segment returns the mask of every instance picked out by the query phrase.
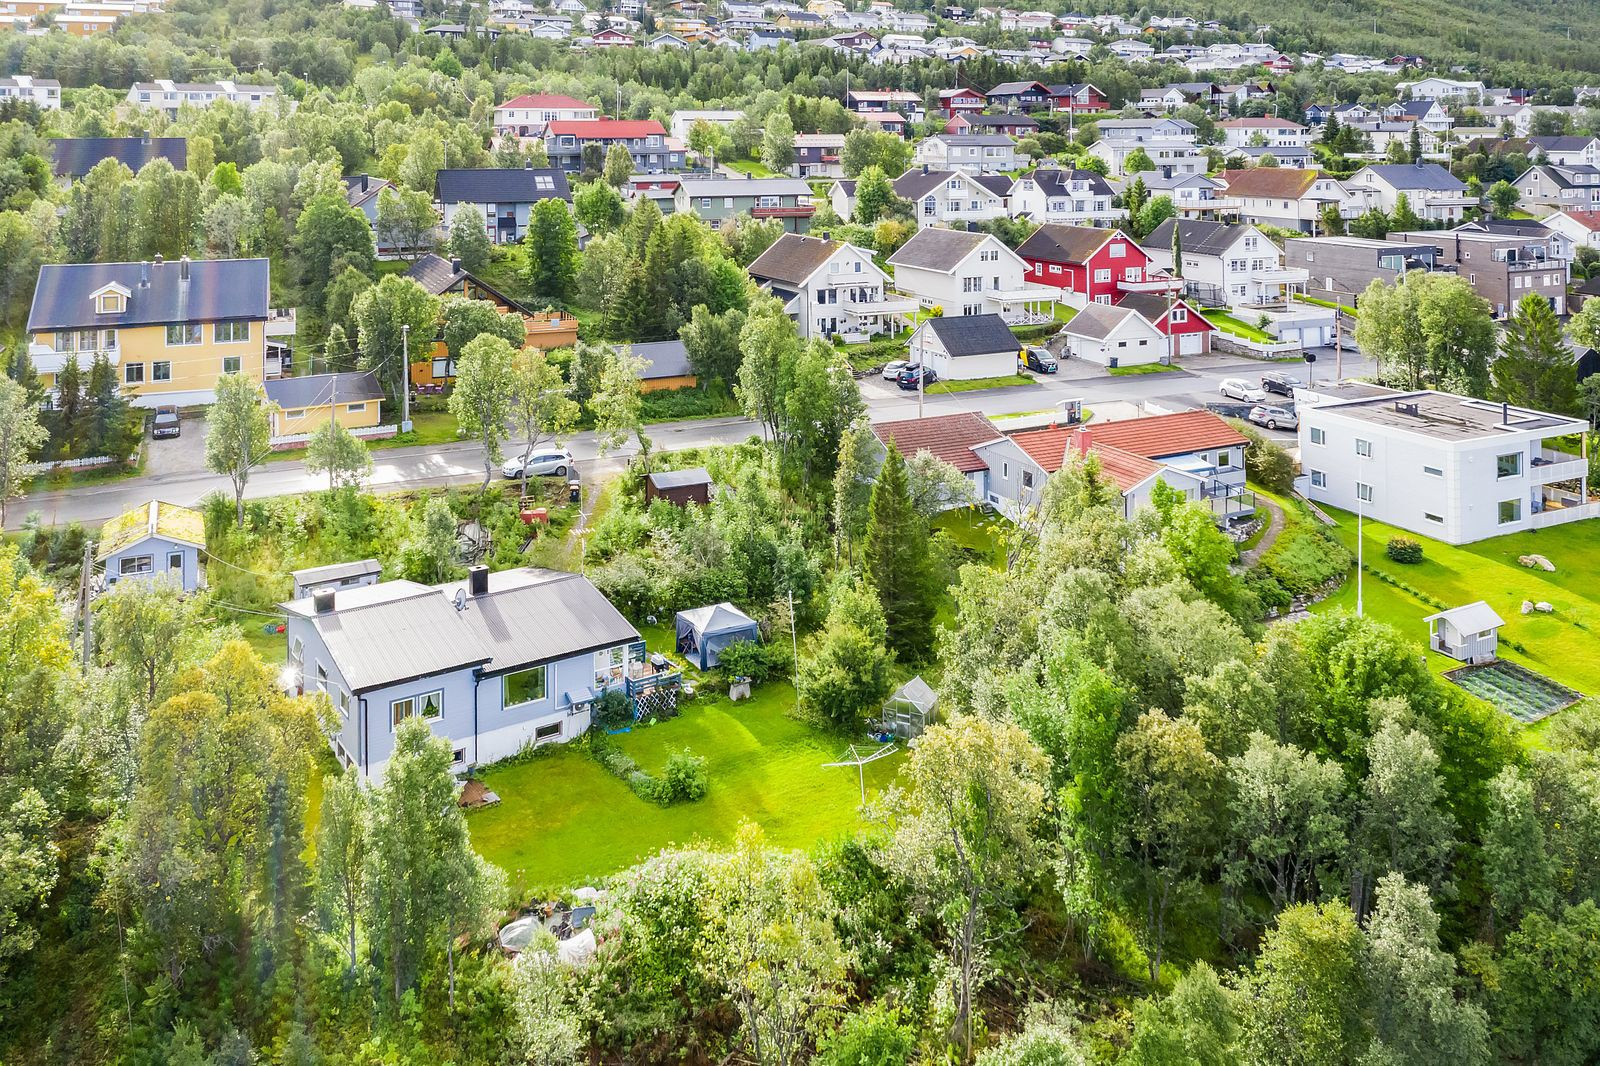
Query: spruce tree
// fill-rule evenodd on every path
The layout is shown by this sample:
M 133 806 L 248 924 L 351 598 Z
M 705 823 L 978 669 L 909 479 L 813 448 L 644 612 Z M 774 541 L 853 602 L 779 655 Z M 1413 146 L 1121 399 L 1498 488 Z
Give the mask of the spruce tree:
M 81 371 L 76 356 L 69 356 L 56 376 L 55 420 L 54 421 L 58 455 L 63 458 L 76 457 L 75 445 L 81 436 L 84 409 Z
M 1490 365 L 1495 394 L 1502 400 L 1520 406 L 1568 414 L 1576 409 L 1576 363 L 1564 340 L 1561 325 L 1547 299 L 1536 294 L 1528 294 L 1518 303 L 1515 313 L 1506 323 L 1501 356 Z
M 890 647 L 905 661 L 916 662 L 926 659 L 932 649 L 934 621 L 939 591 L 928 546 L 929 526 L 913 507 L 904 458 L 892 443 L 871 495 L 865 557 L 867 575 L 877 593 L 883 610 Z

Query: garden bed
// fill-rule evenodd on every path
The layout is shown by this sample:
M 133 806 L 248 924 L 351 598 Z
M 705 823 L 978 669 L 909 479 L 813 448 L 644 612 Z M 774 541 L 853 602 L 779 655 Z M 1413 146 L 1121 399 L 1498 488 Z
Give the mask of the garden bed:
M 1470 693 L 1525 724 L 1536 722 L 1583 699 L 1582 694 L 1513 662 L 1499 659 L 1491 663 L 1466 666 L 1444 672 L 1444 676 Z

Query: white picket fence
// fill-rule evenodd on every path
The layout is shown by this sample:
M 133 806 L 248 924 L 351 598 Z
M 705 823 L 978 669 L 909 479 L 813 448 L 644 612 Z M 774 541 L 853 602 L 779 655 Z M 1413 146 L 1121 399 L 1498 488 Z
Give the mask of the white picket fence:
M 399 433 L 398 425 L 353 428 L 348 431 L 359 439 L 387 439 L 395 436 Z M 291 434 L 271 438 L 269 444 L 273 451 L 289 450 L 306 446 L 313 434 Z
M 120 460 L 110 456 L 95 456 L 75 459 L 53 461 L 49 462 L 24 464 L 23 471 L 26 476 L 33 476 L 65 470 L 82 470 L 117 465 Z

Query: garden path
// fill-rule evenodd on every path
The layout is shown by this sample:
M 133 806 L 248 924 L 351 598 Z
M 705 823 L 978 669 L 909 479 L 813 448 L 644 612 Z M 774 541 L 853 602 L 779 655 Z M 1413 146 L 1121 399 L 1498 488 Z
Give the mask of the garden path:
M 1241 553 L 1241 561 L 1245 567 L 1254 567 L 1261 557 L 1275 542 L 1285 527 L 1285 519 L 1281 507 L 1275 502 L 1257 493 L 1256 502 L 1267 510 L 1268 528 L 1255 546 Z

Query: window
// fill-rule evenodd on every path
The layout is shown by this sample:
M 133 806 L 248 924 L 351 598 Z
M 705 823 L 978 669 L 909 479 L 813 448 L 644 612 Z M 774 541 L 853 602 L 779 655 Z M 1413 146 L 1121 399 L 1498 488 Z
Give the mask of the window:
M 1517 499 L 1501 501 L 1498 505 L 1498 524 L 1507 524 L 1519 521 L 1521 516 L 1521 501 Z
M 166 345 L 173 346 L 196 345 L 202 343 L 201 326 L 197 324 L 177 324 L 166 326 Z
M 1327 483 L 1325 471 L 1313 470 L 1310 473 L 1311 485 L 1318 488 L 1326 487 Z
M 1371 457 L 1372 453 L 1372 445 L 1370 440 L 1359 438 L 1355 438 L 1355 451 L 1358 456 L 1367 457 Z
M 1216 465 L 1220 468 L 1224 468 L 1231 465 L 1231 452 L 1227 450 L 1222 450 L 1217 453 Z
M 216 322 L 213 328 L 213 338 L 215 343 L 228 343 L 247 342 L 250 338 L 250 323 L 246 321 Z
M 1114 243 L 1109 246 L 1109 255 L 1113 258 L 1120 258 L 1124 256 L 1126 251 L 1126 247 L 1122 242 Z
M 362 403 L 358 403 L 347 405 L 347 412 L 352 413 L 357 413 L 364 412 L 367 403 L 363 402 Z
M 1096 269 L 1094 280 L 1097 282 L 1109 282 L 1111 279 L 1111 271 L 1108 269 Z
M 1443 471 L 1440 467 L 1428 465 L 1424 465 L 1422 469 L 1425 475 L 1435 477 L 1443 477 Z
M 170 570 L 176 570 L 181 571 L 184 567 L 184 557 L 182 552 L 169 552 L 167 556 L 167 568 Z
M 125 365 L 124 369 L 125 375 L 125 383 L 131 385 L 142 384 L 144 381 L 144 372 L 145 368 L 143 363 L 130 363 Z
M 1425 512 L 1423 517 L 1427 521 L 1437 524 L 1443 524 L 1444 520 L 1442 516 L 1436 514 Z
M 148 555 L 123 557 L 119 563 L 119 573 L 123 576 L 139 575 L 153 573 L 153 556 Z
M 122 295 L 115 292 L 109 292 L 99 295 L 97 303 L 97 313 L 104 314 L 112 314 L 122 312 L 124 308 Z
M 171 381 L 171 361 L 154 361 L 151 365 L 151 380 L 160 382 Z
M 427 693 L 391 702 L 391 731 L 407 718 L 418 717 L 431 721 L 439 719 L 442 714 L 442 690 Z
M 239 374 L 241 366 L 241 361 L 239 356 L 224 356 L 222 360 L 222 374 Z
M 712 198 L 708 197 L 702 197 L 700 200 L 700 209 L 710 209 L 712 206 Z
M 506 674 L 502 678 L 503 707 L 508 708 L 541 701 L 546 698 L 546 669 L 542 665 Z
M 1188 312 L 1186 308 L 1176 307 L 1172 309 L 1171 320 L 1172 324 L 1181 324 L 1188 322 Z
M 453 749 L 452 754 L 452 763 L 456 765 L 464 764 L 466 760 L 466 749 L 464 746 Z
M 962 291 L 965 293 L 981 292 L 981 277 L 964 277 L 962 280 L 963 287 Z
M 1029 470 L 1024 470 L 1022 474 L 1022 483 L 1024 488 L 1033 488 L 1033 473 Z
M 1356 486 L 1356 494 L 1359 501 L 1366 503 L 1372 503 L 1374 498 L 1373 487 L 1368 484 L 1358 482 Z
M 562 724 L 558 722 L 536 728 L 534 739 L 536 743 L 560 739 L 562 732 Z
M 594 657 L 595 687 L 601 688 L 620 683 L 623 679 L 626 654 L 626 648 L 620 646 L 596 652 Z
M 1498 455 L 1496 460 L 1497 472 L 1497 478 L 1501 479 L 1519 476 L 1522 472 L 1522 463 L 1523 455 L 1519 452 Z

